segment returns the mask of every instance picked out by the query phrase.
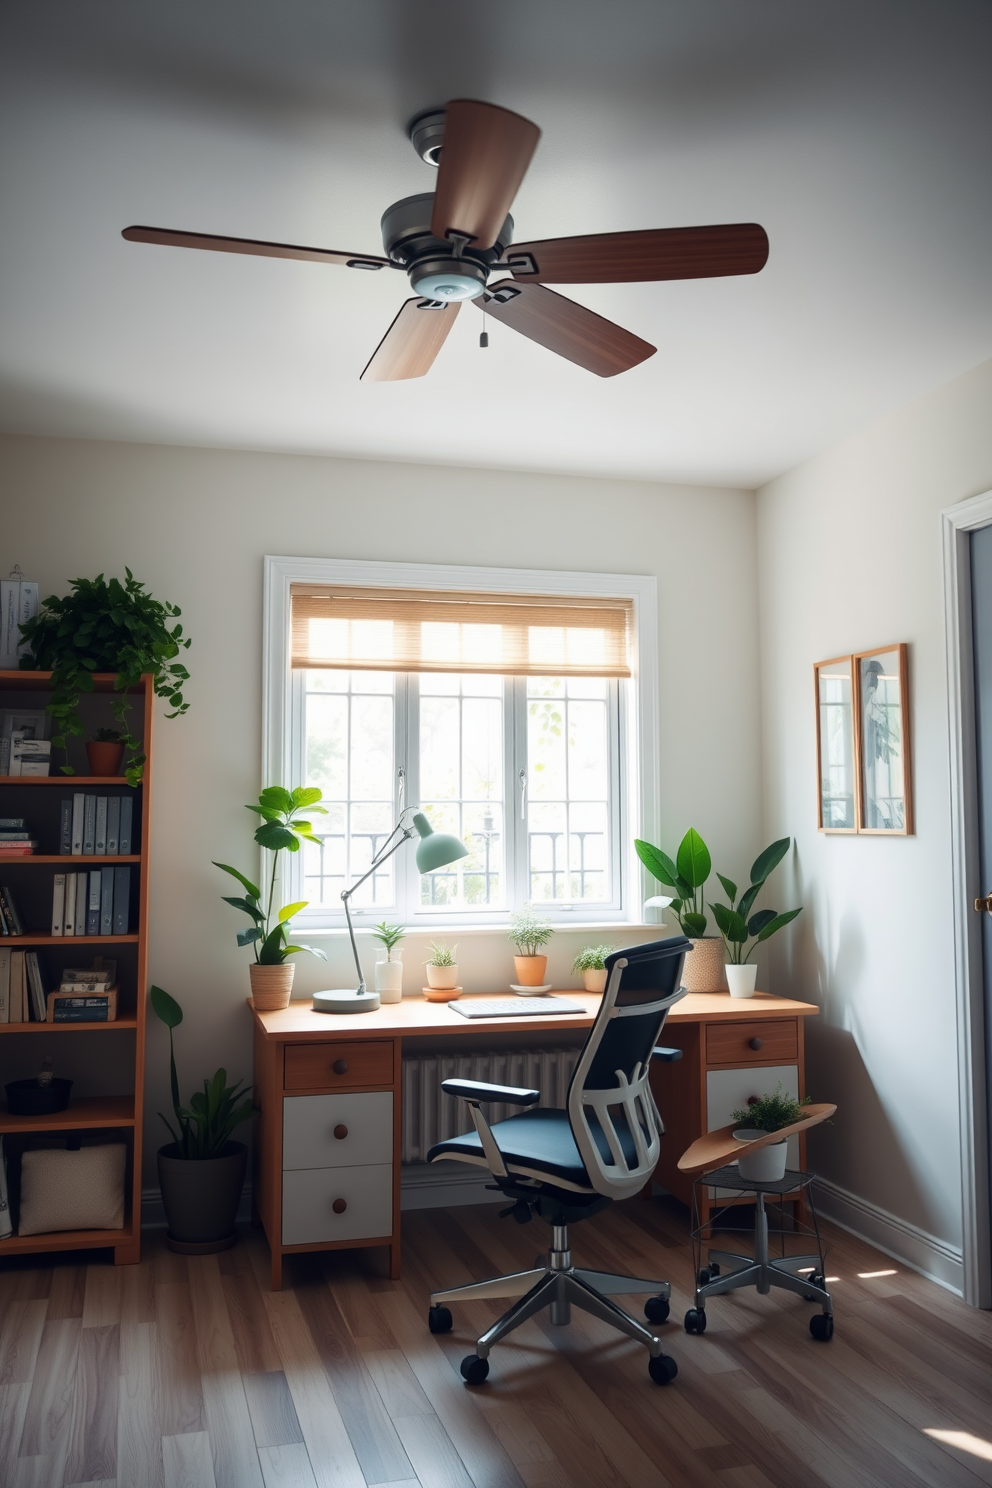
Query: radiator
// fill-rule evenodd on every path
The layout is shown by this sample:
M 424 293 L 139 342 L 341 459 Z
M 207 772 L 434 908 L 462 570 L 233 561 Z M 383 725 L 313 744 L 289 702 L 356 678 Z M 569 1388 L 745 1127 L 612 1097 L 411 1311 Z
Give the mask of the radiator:
M 541 1090 L 540 1106 L 565 1107 L 569 1082 L 581 1050 L 571 1047 L 499 1049 L 492 1048 L 476 1052 L 412 1055 L 403 1057 L 402 1096 L 402 1163 L 423 1162 L 433 1144 L 474 1129 L 468 1107 L 463 1101 L 445 1094 L 440 1087 L 443 1079 L 460 1078 Z M 521 1108 L 495 1102 L 484 1107 L 487 1118 L 492 1124 L 519 1112 Z

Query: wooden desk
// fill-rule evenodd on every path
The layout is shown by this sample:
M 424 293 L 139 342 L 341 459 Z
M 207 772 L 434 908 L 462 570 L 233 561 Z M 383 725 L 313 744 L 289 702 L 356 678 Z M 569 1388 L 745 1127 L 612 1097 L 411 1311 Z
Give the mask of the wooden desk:
M 303 1251 L 387 1245 L 392 1277 L 400 1275 L 400 1182 L 402 1054 L 404 1039 L 491 1036 L 591 1027 L 601 996 L 570 989 L 560 995 L 585 1007 L 585 1015 L 530 1015 L 522 998 L 519 1018 L 466 1019 L 449 1007 L 414 996 L 364 1015 L 317 1014 L 302 1000 L 279 1012 L 253 1013 L 255 1098 L 261 1110 L 254 1151 L 253 1209 L 270 1242 L 272 1289 L 281 1289 L 282 1255 Z M 749 1000 L 732 999 L 726 994 L 688 994 L 671 1013 L 665 1025 L 665 1042 L 684 1048 L 684 1060 L 653 1073 L 657 1098 L 668 1132 L 656 1177 L 681 1199 L 686 1180 L 676 1170 L 679 1156 L 703 1131 L 729 1120 L 704 1104 L 709 1073 L 769 1067 L 781 1079 L 780 1066 L 789 1068 L 803 1094 L 803 1018 L 818 1011 L 815 1006 L 760 994 Z M 761 1036 L 761 1050 L 750 1047 Z

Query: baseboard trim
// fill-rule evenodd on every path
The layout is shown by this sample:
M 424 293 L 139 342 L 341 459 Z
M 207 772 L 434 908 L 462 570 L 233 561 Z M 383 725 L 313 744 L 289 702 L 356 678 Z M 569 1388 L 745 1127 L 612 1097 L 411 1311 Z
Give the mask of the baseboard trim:
M 959 1296 L 963 1295 L 964 1273 L 962 1249 L 943 1240 L 871 1203 L 822 1177 L 817 1177 L 815 1194 L 817 1207 L 821 1215 L 853 1235 L 875 1246 L 902 1263 Z
M 403 1165 L 401 1180 L 401 1210 L 411 1210 L 441 1207 L 457 1207 L 474 1204 L 500 1202 L 505 1196 L 486 1187 L 492 1181 L 487 1171 L 464 1163 L 450 1162 L 433 1164 L 419 1163 Z

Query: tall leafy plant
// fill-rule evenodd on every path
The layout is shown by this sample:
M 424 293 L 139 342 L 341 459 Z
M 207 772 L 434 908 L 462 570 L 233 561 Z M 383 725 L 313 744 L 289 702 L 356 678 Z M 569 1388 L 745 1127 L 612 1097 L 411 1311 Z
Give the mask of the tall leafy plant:
M 780 913 L 772 908 L 752 912 L 756 900 L 767 879 L 789 851 L 791 837 L 775 841 L 758 856 L 750 870 L 750 886 L 738 897 L 737 885 L 722 874 L 716 874 L 730 901 L 728 905 L 718 904 L 710 905 L 729 952 L 731 964 L 742 965 L 750 958 L 758 944 L 768 939 L 798 916 L 802 907 Z
M 318 804 L 322 797 L 321 789 L 298 787 L 291 791 L 279 786 L 271 786 L 262 791 L 256 804 L 250 804 L 245 808 L 263 818 L 254 835 L 255 842 L 272 853 L 271 872 L 264 907 L 262 889 L 234 867 L 215 861 L 214 865 L 238 880 L 245 890 L 244 896 L 224 897 L 224 901 L 248 915 L 252 924 L 237 933 L 238 946 L 253 945 L 257 964 L 280 965 L 293 953 L 304 951 L 326 960 L 324 952 L 308 945 L 290 943 L 291 918 L 308 906 L 308 901 L 300 901 L 279 907 L 276 903 L 276 886 L 280 854 L 284 851 L 296 853 L 305 841 L 317 841 L 310 822 L 300 814 L 326 814 L 326 810 Z
M 676 890 L 670 908 L 677 918 L 684 934 L 691 938 L 699 938 L 705 935 L 707 921 L 703 891 L 712 869 L 711 856 L 700 834 L 691 827 L 680 842 L 674 862 L 666 853 L 643 840 L 635 839 L 635 850 L 648 871 L 664 886 Z
M 180 624 L 172 624 L 182 612 L 176 605 L 154 599 L 126 567 L 124 579 L 72 579 L 69 595 L 46 597 L 37 615 L 20 628 L 28 649 L 19 662 L 22 669 L 51 671 L 51 697 L 47 706 L 54 722 L 52 743 L 67 756 L 60 768 L 63 775 L 75 774 L 68 762 L 68 739 L 84 733 L 79 711 L 80 697 L 94 691 L 93 673 L 115 673 L 113 713 L 125 751 L 125 776 L 132 787 L 141 780 L 145 758 L 141 740 L 131 734 L 128 721 L 127 689 L 136 686 L 144 673 L 151 673 L 156 694 L 166 699 L 173 710 L 166 717 L 181 716 L 189 709 L 181 690 L 190 673 L 177 658 L 191 643 Z
M 234 1130 L 252 1115 L 252 1101 L 243 1081 L 232 1087 L 228 1087 L 226 1070 L 220 1067 L 211 1079 L 203 1081 L 203 1091 L 192 1093 L 187 1107 L 181 1104 L 172 1032 L 183 1022 L 183 1011 L 177 1001 L 163 989 L 152 985 L 150 996 L 154 1012 L 169 1030 L 170 1048 L 170 1079 L 175 1129 L 163 1113 L 159 1113 L 183 1159 L 204 1160 L 222 1156 Z

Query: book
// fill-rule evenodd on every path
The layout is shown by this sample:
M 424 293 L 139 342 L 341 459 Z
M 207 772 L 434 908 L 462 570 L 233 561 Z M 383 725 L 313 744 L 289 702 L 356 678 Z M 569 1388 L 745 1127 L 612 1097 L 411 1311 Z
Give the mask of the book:
M 107 801 L 107 817 L 106 850 L 108 856 L 118 856 L 119 850 L 120 814 L 121 800 L 119 796 L 110 796 Z
M 118 854 L 124 856 L 132 854 L 132 797 L 128 795 L 121 797 L 120 814 L 120 830 L 118 842 Z
M 119 865 L 114 868 L 113 931 L 114 935 L 126 935 L 129 930 L 130 886 L 131 869 L 125 865 Z
M 35 1021 L 44 1022 L 47 1017 L 47 1001 L 37 953 L 33 951 L 26 952 L 25 965 L 32 1017 Z
M 51 756 L 51 741 L 30 737 L 25 730 L 15 730 L 11 735 L 11 747 L 9 773 L 14 776 L 45 776 L 49 775 Z
M 6 1169 L 6 1160 L 2 1135 L 0 1135 L 0 1240 L 8 1237 L 13 1233 L 13 1229 L 9 1206 L 9 1196 Z
M 100 934 L 100 915 L 102 876 L 101 870 L 97 869 L 89 871 L 89 887 L 87 904 L 86 931 L 86 936 L 94 936 Z
M 72 827 L 73 803 L 71 798 L 61 799 L 60 808 L 60 855 L 72 855 Z
M 37 582 L 13 577 L 0 582 L 0 670 L 17 670 L 20 656 L 28 647 L 21 639 L 20 626 L 37 614 L 39 603 L 39 586 Z
M 62 973 L 60 990 L 105 990 L 114 983 L 116 975 L 116 963 L 112 962 L 105 967 L 95 964 L 91 967 L 65 967 Z
M 0 887 L 0 911 L 6 923 L 10 935 L 21 936 L 26 932 L 9 886 L 3 883 Z
M 13 843 L 31 841 L 31 832 L 27 830 L 17 829 L 0 829 L 0 843 Z
M 28 1011 L 25 994 L 25 953 L 21 951 L 12 951 L 11 956 L 10 987 L 10 1023 L 28 1022 Z
M 71 838 L 72 842 L 71 851 L 72 855 L 79 856 L 83 854 L 83 831 L 85 800 L 85 793 L 74 793 L 72 800 L 72 823 Z
M 60 990 L 47 994 L 47 1022 L 116 1022 L 117 1006 L 117 988 L 113 987 L 102 993 L 70 994 Z
M 76 876 L 76 884 L 74 926 L 73 934 L 78 938 L 86 935 L 86 920 L 88 893 L 88 876 L 86 872 L 79 872 Z
M 33 840 L 25 843 L 0 843 L 0 859 L 17 859 L 32 856 L 39 844 Z
M 95 839 L 94 851 L 96 855 L 106 855 L 107 815 L 108 797 L 99 795 L 96 799 Z
M 76 889 L 77 874 L 73 872 L 65 875 L 63 914 L 63 936 L 70 937 L 74 936 Z
M 9 1000 L 10 986 L 10 969 L 11 949 L 6 946 L 0 946 L 0 1023 L 9 1023 L 10 1004 Z
M 86 794 L 84 798 L 84 821 L 82 853 L 86 856 L 94 855 L 95 849 L 96 805 L 96 796 Z
M 26 825 L 25 819 L 16 817 L 0 817 L 0 830 L 4 831 L 11 830 L 24 830 Z
M 85 993 L 98 993 L 107 991 L 113 984 L 112 979 L 104 979 L 94 982 L 67 979 L 64 974 L 58 990 L 61 992 L 78 994 Z
M 66 874 L 54 874 L 51 931 L 52 936 L 61 937 L 63 933 Z
M 114 872 L 113 868 L 105 868 L 101 870 L 100 926 L 99 935 L 113 935 L 113 904 Z
M 10 745 L 11 743 L 9 735 L 4 735 L 0 737 L 0 776 L 8 776 L 10 772 Z

